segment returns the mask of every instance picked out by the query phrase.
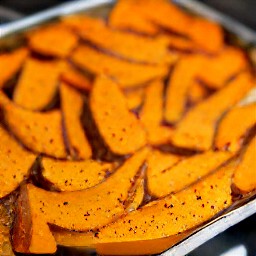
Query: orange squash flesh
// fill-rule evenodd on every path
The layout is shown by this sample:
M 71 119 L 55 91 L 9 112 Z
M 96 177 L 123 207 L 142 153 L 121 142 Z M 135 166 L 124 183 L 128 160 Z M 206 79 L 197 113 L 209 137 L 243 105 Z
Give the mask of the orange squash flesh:
M 188 52 L 188 53 L 192 52 L 196 52 L 200 50 L 200 47 L 191 40 L 190 40 L 187 38 L 177 36 L 169 35 L 167 36 L 169 40 L 168 45 L 170 49 L 175 51 L 175 50 L 183 52 Z
M 82 115 L 84 102 L 83 97 L 80 93 L 73 88 L 63 82 L 60 86 L 61 104 L 61 108 L 62 108 L 64 128 L 67 136 L 67 141 L 68 147 L 70 154 L 73 159 L 86 159 L 90 158 L 92 154 L 92 150 L 88 140 L 82 126 L 81 119 L 80 121 Z
M 41 161 L 42 171 L 42 178 L 49 183 L 56 189 L 60 191 L 74 191 L 86 189 L 94 186 L 105 180 L 106 176 L 113 172 L 114 165 L 109 163 L 103 163 L 92 160 L 76 161 L 71 161 L 59 160 L 43 157 Z
M 171 244 L 166 242 L 166 239 L 200 225 L 212 218 L 221 211 L 230 206 L 232 202 L 231 189 L 231 177 L 234 170 L 234 165 L 226 166 L 217 171 L 198 183 L 175 195 L 171 195 L 156 202 L 150 206 L 146 206 L 123 217 L 105 227 L 100 229 L 96 236 L 92 239 L 91 247 L 95 248 L 99 254 L 108 255 L 131 255 L 152 254 L 159 253 L 167 248 Z M 146 240 L 153 242 L 152 246 L 149 242 L 147 247 L 139 246 Z M 154 242 L 158 240 L 158 247 Z
M 128 107 L 131 110 L 139 108 L 143 103 L 145 94 L 145 89 L 144 87 L 140 87 L 132 90 L 124 91 L 125 96 Z
M 48 106 L 53 100 L 56 95 L 58 87 L 58 80 L 61 72 L 65 67 L 65 63 L 61 61 L 44 61 L 33 59 L 32 58 L 27 60 L 24 67 L 21 75 L 15 89 L 13 97 L 14 102 L 23 107 L 27 109 L 34 110 L 41 110 Z
M 154 176 L 148 176 L 148 189 L 151 195 L 158 198 L 163 197 L 171 193 L 175 193 L 204 177 L 204 176 L 208 174 L 227 161 L 233 155 L 227 152 L 218 152 L 208 151 L 208 152 L 184 159 L 175 165 L 170 167 L 167 169 L 158 170 L 160 171 Z M 155 169 L 155 166 L 149 166 L 148 169 Z
M 244 97 L 249 90 L 254 86 L 254 82 L 250 73 L 248 72 L 242 72 L 236 79 L 232 81 L 225 87 L 204 101 L 199 104 L 189 111 L 182 121 L 178 124 L 176 129 L 172 137 L 172 142 L 177 146 L 194 149 L 201 150 L 207 150 L 211 148 L 217 122 L 225 111 L 231 107 Z
M 135 63 L 133 63 L 109 56 L 87 46 L 84 45 L 77 48 L 72 55 L 72 61 L 82 68 L 96 75 L 104 74 L 110 77 L 119 82 L 122 88 L 128 88 L 135 87 L 157 78 L 161 78 L 165 76 L 168 72 L 168 67 L 164 65 L 146 65 Z
M 112 10 L 110 14 L 108 23 L 112 27 L 125 30 L 129 30 L 145 34 L 150 35 L 152 36 L 157 34 L 159 30 L 157 26 L 137 12 L 132 4 L 135 1 L 123 0 L 119 0 L 116 4 Z M 123 18 L 126 17 L 125 19 Z
M 19 48 L 11 53 L 7 53 L 3 54 L 0 55 L 0 71 L 1 69 L 0 78 L 0 88 L 1 88 L 21 69 L 22 65 L 24 62 L 29 53 L 27 49 L 25 48 Z
M 132 153 L 142 147 L 146 144 L 146 135 L 138 119 L 129 111 L 125 101 L 125 97 L 122 93 L 117 84 L 110 80 L 104 77 L 99 77 L 95 82 L 90 97 L 90 107 L 94 120 L 99 131 L 103 139 L 111 151 L 117 154 L 123 155 Z
M 154 145 L 167 143 L 170 139 L 171 135 L 173 131 L 171 128 L 162 126 L 161 123 L 163 120 L 163 109 L 164 101 L 163 103 L 164 91 L 164 86 L 163 81 L 157 80 L 152 82 L 151 82 L 145 90 L 145 98 L 143 106 L 140 113 L 140 119 L 147 132 L 147 139 L 148 143 Z
M 255 159 L 256 155 L 256 137 L 254 137 L 254 138 L 250 143 L 245 151 L 244 155 L 242 157 L 241 161 L 238 165 L 237 169 L 235 171 L 233 179 L 233 183 L 238 190 L 243 193 L 248 193 L 252 191 L 256 190 L 256 163 Z
M 24 178 L 28 176 L 31 167 L 35 160 L 36 156 L 26 150 L 13 139 L 3 127 L 0 126 L 0 136 L 1 140 L 0 149 L 0 159 L 1 157 L 0 166 L 0 198 L 4 197 L 16 189 L 23 180 Z
M 148 63 L 159 64 L 169 62 L 173 63 L 174 56 L 173 58 L 174 53 L 169 52 L 167 46 L 169 41 L 160 37 L 152 38 L 141 36 L 140 35 L 122 31 L 114 30 L 106 26 L 103 20 L 82 16 L 80 17 L 78 16 L 63 18 L 64 24 L 70 26 L 75 29 L 82 38 L 91 42 L 97 46 L 112 53 L 116 54 L 126 59 L 138 62 L 144 63 Z
M 18 214 L 17 217 L 19 221 L 15 222 L 13 237 L 15 251 L 26 253 L 54 253 L 56 249 L 56 244 L 51 232 L 47 224 L 53 224 L 59 227 L 71 230 L 86 231 L 105 225 L 124 213 L 124 201 L 127 200 L 129 190 L 133 181 L 134 177 L 145 160 L 149 149 L 144 148 L 129 159 L 112 175 L 104 182 L 96 186 L 89 189 L 79 191 L 58 193 L 46 191 L 36 187 L 31 184 L 26 185 L 21 192 L 20 199 L 20 206 L 17 210 Z M 22 208 L 22 206 L 26 205 L 26 208 Z M 21 209 L 25 209 L 24 213 Z M 29 225 L 25 224 L 29 221 Z
M 191 56 L 185 57 L 179 61 L 176 65 L 172 74 L 171 75 L 168 86 L 166 94 L 165 118 L 165 120 L 171 123 L 174 123 L 180 120 L 180 119 L 184 113 L 186 104 L 189 87 L 199 69 L 201 68 L 202 62 L 202 57 L 197 55 L 193 55 Z
M 8 127 L 17 139 L 26 147 L 33 151 L 38 153 L 42 153 L 48 155 L 58 158 L 66 158 L 67 155 L 62 134 L 61 118 L 61 114 L 59 110 L 55 110 L 47 112 L 40 113 L 38 112 L 34 112 L 20 108 L 13 103 L 0 91 L 0 105 L 4 112 L 4 119 Z
M 225 47 L 217 56 L 209 57 L 204 59 L 203 68 L 198 72 L 197 77 L 205 83 L 209 87 L 214 89 L 218 89 L 224 86 L 228 81 L 231 78 L 238 73 L 244 70 L 248 65 L 244 52 L 234 47 Z
M 228 112 L 223 118 L 219 124 L 217 130 L 217 134 L 215 138 L 215 147 L 222 150 L 227 150 L 233 152 L 237 151 L 242 147 L 244 137 L 249 130 L 256 124 L 256 103 L 238 107 L 237 107 Z
M 48 56 L 53 56 L 62 58 L 68 56 L 69 54 L 77 44 L 78 40 L 77 36 L 73 33 L 67 28 L 59 24 L 55 24 L 50 26 L 41 28 L 36 30 L 29 36 L 29 45 L 32 50 L 40 54 Z
M 74 68 L 69 65 L 64 72 L 62 72 L 60 77 L 61 81 L 62 81 L 80 90 L 86 91 L 86 92 L 90 91 L 92 87 L 92 83 L 89 78 Z
M 190 84 L 188 92 L 188 98 L 190 103 L 194 105 L 206 98 L 208 96 L 208 92 L 206 88 L 202 85 L 201 85 L 195 78 Z

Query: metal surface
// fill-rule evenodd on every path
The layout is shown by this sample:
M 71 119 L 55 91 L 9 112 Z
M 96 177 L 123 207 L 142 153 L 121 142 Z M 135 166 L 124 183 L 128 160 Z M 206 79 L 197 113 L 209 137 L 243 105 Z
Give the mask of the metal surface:
M 209 223 L 180 243 L 160 255 L 164 256 L 179 256 L 187 254 L 205 242 L 248 217 L 256 213 L 256 199 L 254 199 L 249 202 L 225 214 Z M 66 15 L 85 11 L 89 11 L 94 8 L 102 7 L 104 5 L 109 5 L 115 2 L 114 0 L 81 0 L 64 4 L 17 21 L 4 25 L 0 25 L 0 39 L 7 36 L 30 29 L 31 27 L 42 24 L 50 20 Z M 226 29 L 241 38 L 249 44 L 251 43 L 256 44 L 256 32 L 246 27 L 238 22 L 207 6 L 194 0 L 174 0 L 177 4 L 193 12 L 216 21 L 223 25 Z M 254 96 L 250 97 L 250 101 L 256 101 L 255 91 Z

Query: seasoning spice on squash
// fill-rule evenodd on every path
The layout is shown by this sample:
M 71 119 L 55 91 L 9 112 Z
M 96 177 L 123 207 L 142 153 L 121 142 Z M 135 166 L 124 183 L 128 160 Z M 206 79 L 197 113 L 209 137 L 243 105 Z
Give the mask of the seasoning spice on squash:
M 91 147 L 87 138 L 81 122 L 81 117 L 82 115 L 84 102 L 83 97 L 80 93 L 73 88 L 68 85 L 64 83 L 61 83 L 60 88 L 61 101 L 61 105 L 63 120 L 64 128 L 67 138 L 67 143 L 68 149 L 70 154 L 73 159 L 89 159 L 92 155 L 92 151 Z
M 0 159 L 1 157 L 0 166 L 0 198 L 4 197 L 16 189 L 23 180 L 28 176 L 30 168 L 31 168 L 35 160 L 36 156 L 26 150 L 20 145 L 15 140 L 1 125 L 0 127 L 0 136 L 1 140 L 0 147 Z
M 240 74 L 236 79 L 232 81 L 226 86 L 208 98 L 204 101 L 200 103 L 190 110 L 177 126 L 177 128 L 174 133 L 172 137 L 172 141 L 174 145 L 187 148 L 201 150 L 206 150 L 210 149 L 213 143 L 214 135 L 217 123 L 225 111 L 226 111 L 242 99 L 247 93 L 254 85 L 254 82 L 251 74 L 247 71 Z
M 196 155 L 185 159 L 170 167 L 160 170 L 154 175 L 148 175 L 147 178 L 148 189 L 150 194 L 155 197 L 160 198 L 172 193 L 175 193 L 185 188 L 191 184 L 203 178 L 208 174 L 213 171 L 224 163 L 233 156 L 228 152 L 219 152 L 209 151 L 202 154 Z M 148 162 L 148 169 L 152 170 L 156 169 L 154 165 L 150 166 L 150 162 Z
M 123 60 L 114 57 L 103 53 L 96 50 L 85 45 L 81 45 L 73 53 L 71 57 L 72 61 L 83 69 L 88 71 L 96 75 L 101 75 L 103 74 L 115 80 L 119 83 L 122 88 L 128 88 L 135 87 L 157 78 L 161 78 L 165 76 L 168 72 L 168 67 L 165 65 L 148 65 L 133 63 Z
M 6 124 L 10 130 L 19 141 L 27 148 L 35 152 L 44 154 L 58 158 L 66 158 L 67 154 L 64 143 L 64 140 L 62 134 L 61 117 L 61 113 L 59 110 L 55 110 L 46 112 L 35 112 L 28 110 L 26 110 L 16 105 L 12 102 L 0 91 L 0 106 L 3 110 L 4 114 L 4 120 Z
M 99 254 L 108 255 L 128 255 L 155 254 L 165 250 L 170 247 L 171 242 L 167 243 L 166 239 L 182 233 L 193 228 L 197 227 L 212 218 L 221 211 L 229 207 L 232 203 L 231 188 L 231 179 L 234 169 L 234 164 L 221 168 L 201 181 L 175 195 L 171 195 L 157 201 L 150 206 L 145 206 L 136 211 L 130 213 L 105 227 L 101 228 L 91 242 L 90 246 L 96 249 Z M 146 240 L 151 242 L 145 243 L 149 246 L 141 246 Z M 155 242 L 157 241 L 157 247 Z
M 60 61 L 45 61 L 29 58 L 25 63 L 24 67 L 20 76 L 14 92 L 13 99 L 15 103 L 27 109 L 32 110 L 40 110 L 44 109 L 50 105 L 57 93 L 60 73 L 64 70 L 66 66 L 64 62 Z
M 41 161 L 42 171 L 42 177 L 45 181 L 49 183 L 56 189 L 60 191 L 73 191 L 86 189 L 94 186 L 104 181 L 109 174 L 111 174 L 114 169 L 115 165 L 111 163 L 104 163 L 100 162 L 90 159 L 82 161 L 74 161 L 58 160 L 46 157 L 43 157 Z
M 23 64 L 29 53 L 27 49 L 25 48 L 20 48 L 10 53 L 6 53 L 0 54 L 0 71 L 1 69 L 0 78 L 0 88 L 4 87 L 5 84 L 15 76 L 17 72 L 21 69 Z
M 69 55 L 70 53 L 78 43 L 78 39 L 76 35 L 70 30 L 66 27 L 59 24 L 52 24 L 52 25 L 37 29 L 29 35 L 29 47 L 34 51 L 42 55 L 58 57 L 63 58 Z
M 165 118 L 169 123 L 175 123 L 181 119 L 184 113 L 186 106 L 189 87 L 199 69 L 202 67 L 202 57 L 199 55 L 194 55 L 190 56 L 187 56 L 181 59 L 175 66 L 170 78 L 167 89 L 166 94 Z
M 236 189 L 237 189 L 242 193 L 248 193 L 252 191 L 256 190 L 256 163 L 255 159 L 256 153 L 256 138 L 255 136 L 251 142 L 250 142 L 243 155 L 235 171 L 233 179 L 233 183 Z
M 25 185 L 21 192 L 17 212 L 17 220 L 14 224 L 13 239 L 13 245 L 16 252 L 29 253 L 54 253 L 56 250 L 56 243 L 47 224 L 54 224 L 55 226 L 71 230 L 84 231 L 94 230 L 112 221 L 125 212 L 124 203 L 128 198 L 128 192 L 133 183 L 133 179 L 139 169 L 143 164 L 147 156 L 148 149 L 144 148 L 136 153 L 123 164 L 116 172 L 103 182 L 94 187 L 84 190 L 69 192 L 51 192 L 40 189 L 31 184 Z
M 248 105 L 235 107 L 226 114 L 222 119 L 219 124 L 217 129 L 217 133 L 215 139 L 215 147 L 222 150 L 227 150 L 233 152 L 238 151 L 242 146 L 247 133 L 250 129 L 256 125 L 256 102 Z
M 111 151 L 117 154 L 122 155 L 133 153 L 146 144 L 146 134 L 141 124 L 134 114 L 129 111 L 126 102 L 125 97 L 116 83 L 105 77 L 102 76 L 97 78 L 93 87 L 90 97 L 90 108 L 97 127 L 103 139 Z
M 159 80 L 155 80 L 149 84 L 145 90 L 145 99 L 142 108 L 140 112 L 140 119 L 147 133 L 147 140 L 149 144 L 156 145 L 168 143 L 173 132 L 171 128 L 166 126 L 162 126 L 161 124 L 163 120 L 163 116 L 164 94 L 164 86 L 163 81 Z

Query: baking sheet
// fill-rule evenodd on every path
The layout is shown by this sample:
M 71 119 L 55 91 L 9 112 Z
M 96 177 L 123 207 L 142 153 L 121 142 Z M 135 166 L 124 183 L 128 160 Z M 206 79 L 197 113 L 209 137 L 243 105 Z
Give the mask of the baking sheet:
M 256 200 L 255 195 L 241 202 L 233 209 L 209 223 L 193 232 L 189 237 L 165 252 L 160 255 L 164 256 L 178 256 L 185 255 L 215 236 L 248 217 L 256 213 Z M 82 12 L 102 17 L 106 15 L 115 1 L 111 0 L 78 0 L 78 1 L 67 3 L 61 5 L 39 13 L 17 21 L 15 21 L 5 25 L 0 25 L 0 39 L 11 37 L 19 32 L 25 31 L 33 27 L 55 19 L 61 16 Z M 231 32 L 241 39 L 245 45 L 256 45 L 256 32 L 248 28 L 236 21 L 195 0 L 173 0 L 179 5 L 187 9 L 192 12 L 214 20 L 221 24 L 230 32 Z M 256 94 L 254 90 L 243 104 L 254 101 L 256 101 Z

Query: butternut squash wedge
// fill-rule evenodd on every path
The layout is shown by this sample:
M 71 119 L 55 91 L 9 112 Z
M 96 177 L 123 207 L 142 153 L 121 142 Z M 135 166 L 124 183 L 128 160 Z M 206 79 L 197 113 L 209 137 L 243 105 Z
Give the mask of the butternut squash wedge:
M 241 100 L 254 85 L 253 78 L 249 72 L 242 72 L 236 79 L 232 81 L 225 87 L 190 110 L 184 118 L 178 125 L 172 137 L 172 142 L 177 146 L 194 149 L 201 150 L 207 150 L 211 148 L 216 127 L 218 121 L 224 112 Z
M 92 43 L 101 48 L 128 60 L 144 63 L 160 64 L 167 63 L 172 63 L 176 58 L 175 54 L 168 51 L 168 40 L 164 37 L 158 37 L 152 38 L 117 30 L 112 29 L 107 26 L 103 20 L 93 18 L 85 16 L 72 16 L 63 19 L 64 24 L 74 28 L 83 39 L 87 40 Z
M 77 45 L 78 39 L 76 35 L 66 27 L 59 24 L 53 24 L 50 26 L 44 27 L 36 30 L 29 35 L 29 47 L 34 51 L 40 54 L 48 56 L 60 57 L 62 58 L 67 56 L 73 49 Z
M 107 176 L 113 172 L 115 165 L 108 163 L 103 163 L 92 160 L 76 161 L 72 161 L 58 160 L 46 157 L 43 157 L 41 161 L 42 171 L 42 177 L 45 181 L 49 183 L 56 189 L 60 191 L 73 191 L 86 189 L 94 186 L 100 183 L 105 180 Z
M 65 72 L 62 72 L 60 77 L 61 81 L 62 81 L 80 90 L 85 91 L 87 92 L 91 90 L 92 86 L 92 82 L 88 77 L 69 65 L 66 70 L 63 71 Z
M 122 88 L 128 88 L 135 87 L 157 78 L 161 78 L 165 76 L 168 72 L 168 67 L 165 65 L 148 65 L 133 63 L 110 56 L 100 52 L 87 46 L 83 45 L 78 47 L 72 54 L 72 61 L 82 68 L 96 75 L 104 74 L 112 78 L 118 82 Z
M 32 110 L 41 110 L 45 108 L 50 105 L 57 93 L 59 77 L 61 72 L 65 67 L 65 63 L 61 61 L 43 61 L 31 58 L 27 60 L 22 71 L 22 73 L 15 88 L 13 99 L 15 103 L 27 109 Z
M 59 110 L 55 110 L 41 113 L 23 109 L 16 105 L 12 102 L 0 91 L 0 105 L 4 112 L 4 119 L 8 127 L 14 135 L 24 146 L 33 151 L 38 153 L 42 153 L 48 155 L 58 158 L 66 158 L 67 154 L 64 143 L 64 140 L 62 134 L 61 118 L 61 114 Z
M 176 164 L 165 169 L 158 169 L 157 171 L 155 166 L 148 166 L 149 170 L 155 170 L 156 175 L 148 175 L 148 189 L 151 195 L 158 198 L 163 197 L 171 193 L 175 193 L 185 188 L 189 185 L 201 179 L 208 174 L 213 171 L 228 160 L 233 155 L 228 152 L 217 152 L 209 151 L 202 154 L 196 155 L 185 159 L 181 161 Z M 150 162 L 147 163 L 150 164 Z
M 171 76 L 168 85 L 166 95 L 165 118 L 167 122 L 174 123 L 179 121 L 184 113 L 186 105 L 189 87 L 199 69 L 201 68 L 202 64 L 202 57 L 198 55 L 193 55 L 191 56 L 187 56 L 182 59 L 177 63 Z
M 146 135 L 144 130 L 138 119 L 130 112 L 129 112 L 124 95 L 122 93 L 117 84 L 105 77 L 101 76 L 96 80 L 91 93 L 90 98 L 90 107 L 94 120 L 99 131 L 103 139 L 111 151 L 117 154 L 122 155 L 129 154 L 134 152 L 146 144 Z
M 248 193 L 252 191 L 256 190 L 256 164 L 255 160 L 256 152 L 256 138 L 255 136 L 246 149 L 237 168 L 236 168 L 233 179 L 233 184 L 234 184 L 236 189 L 237 189 L 242 193 Z
M 153 145 L 162 144 L 169 142 L 171 136 L 173 131 L 171 128 L 161 125 L 163 120 L 164 90 L 164 86 L 163 81 L 158 80 L 151 82 L 149 86 L 145 90 L 145 98 L 143 106 L 140 113 L 140 119 L 147 133 L 147 139 L 148 143 Z
M 217 56 L 209 57 L 204 59 L 203 67 L 198 73 L 198 78 L 204 82 L 208 86 L 214 89 L 218 89 L 224 86 L 228 81 L 230 79 L 234 76 L 248 67 L 248 63 L 245 55 L 243 51 L 234 47 L 225 47 L 222 51 L 221 50 Z M 210 40 L 207 40 L 208 44 Z M 204 71 L 207 70 L 207 72 Z
M 171 242 L 168 238 L 173 240 L 173 236 L 186 232 L 203 224 L 214 217 L 215 215 L 224 210 L 232 204 L 231 187 L 231 177 L 234 171 L 234 165 L 229 165 L 220 169 L 203 180 L 175 195 L 171 195 L 155 202 L 150 206 L 145 206 L 136 211 L 130 213 L 105 227 L 101 228 L 93 238 L 90 246 L 96 249 L 99 254 L 108 255 L 130 255 L 153 254 L 159 253 L 169 247 Z M 140 246 L 146 244 L 148 246 Z
M 119 0 L 115 5 L 111 12 L 109 17 L 109 21 L 108 21 L 110 26 L 115 28 L 125 30 L 129 30 L 144 34 L 153 36 L 157 34 L 159 30 L 158 26 L 154 24 L 143 16 L 136 10 L 135 12 L 134 3 L 136 1 L 126 0 Z M 123 18 L 126 17 L 125 19 Z
M 127 104 L 129 109 L 132 110 L 139 108 L 143 103 L 145 94 L 145 89 L 144 87 L 140 87 L 138 88 L 126 91 L 124 91 L 125 96 Z
M 73 88 L 63 82 L 60 86 L 61 104 L 63 118 L 64 128 L 66 133 L 69 152 L 73 159 L 86 159 L 90 158 L 92 154 L 92 150 L 88 140 L 82 126 L 81 119 L 80 121 L 82 115 L 84 102 L 83 97 L 80 93 Z
M 1 160 L 0 163 L 0 198 L 4 197 L 16 189 L 23 180 L 25 178 L 29 175 L 29 171 L 33 164 L 37 156 L 33 154 L 24 149 L 24 148 L 15 141 L 1 125 L 0 127 L 0 136 L 1 140 L 0 147 L 0 156 Z
M 5 53 L 0 55 L 0 68 L 1 72 L 0 77 L 0 88 L 2 88 L 21 68 L 29 52 L 28 51 L 26 48 L 20 48 L 10 53 Z
M 16 222 L 14 223 L 13 240 L 14 251 L 26 253 L 54 253 L 56 250 L 56 243 L 50 230 L 48 224 L 53 224 L 56 226 L 67 229 L 81 231 L 88 231 L 99 227 L 105 225 L 124 213 L 124 203 L 128 196 L 128 192 L 131 186 L 134 177 L 144 162 L 149 149 L 145 148 L 137 153 L 129 159 L 112 175 L 104 182 L 96 186 L 89 189 L 79 191 L 58 193 L 46 191 L 29 184 L 25 185 L 22 190 L 19 199 Z
M 215 140 L 215 147 L 222 150 L 227 150 L 233 152 L 235 152 L 239 150 L 243 144 L 244 138 L 249 130 L 256 124 L 256 103 L 243 106 L 236 107 L 229 111 L 223 118 L 218 126 L 216 135 Z

